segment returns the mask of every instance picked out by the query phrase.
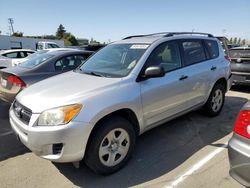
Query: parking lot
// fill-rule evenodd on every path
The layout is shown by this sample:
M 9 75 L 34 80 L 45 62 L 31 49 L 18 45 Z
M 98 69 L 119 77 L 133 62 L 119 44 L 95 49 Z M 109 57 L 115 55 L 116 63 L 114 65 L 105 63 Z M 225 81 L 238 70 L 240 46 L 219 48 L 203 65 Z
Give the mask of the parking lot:
M 147 132 L 138 138 L 136 148 L 133 157 L 123 169 L 112 175 L 106 176 L 99 176 L 90 171 L 86 166 L 82 165 L 79 169 L 75 169 L 72 164 L 54 164 L 38 157 L 33 154 L 17 141 L 10 127 L 8 120 L 8 113 L 9 105 L 1 101 L 0 106 L 0 187 L 137 187 L 226 187 L 232 187 L 236 188 L 241 186 L 229 176 L 228 172 L 229 168 L 226 145 L 230 137 L 235 119 L 242 105 L 250 99 L 250 90 L 245 87 L 235 87 L 227 93 L 224 109 L 218 117 L 212 118 L 203 116 L 199 111 L 190 113 Z

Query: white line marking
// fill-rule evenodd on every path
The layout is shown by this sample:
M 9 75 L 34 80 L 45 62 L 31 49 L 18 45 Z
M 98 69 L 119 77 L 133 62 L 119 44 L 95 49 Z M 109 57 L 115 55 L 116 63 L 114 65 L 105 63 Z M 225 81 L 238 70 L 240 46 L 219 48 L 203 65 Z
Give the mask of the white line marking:
M 227 146 L 227 142 L 226 144 L 224 144 L 219 148 L 218 148 L 212 152 L 204 158 L 199 161 L 199 162 L 195 164 L 188 170 L 177 178 L 175 181 L 171 182 L 171 184 L 163 187 L 164 188 L 171 188 L 176 187 L 179 183 L 183 182 L 186 178 L 192 174 L 203 166 L 218 154 L 224 150 Z
M 14 133 L 12 132 L 14 131 L 10 131 L 0 134 L 0 137 L 6 136 Z

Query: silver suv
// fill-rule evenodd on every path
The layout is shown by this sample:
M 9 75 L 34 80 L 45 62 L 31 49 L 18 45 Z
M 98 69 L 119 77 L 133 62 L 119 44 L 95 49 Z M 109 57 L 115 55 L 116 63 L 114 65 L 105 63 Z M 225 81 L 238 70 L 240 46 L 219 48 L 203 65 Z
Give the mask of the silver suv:
M 154 34 L 128 37 L 105 47 L 90 58 L 76 70 L 44 80 L 22 91 L 17 97 L 10 109 L 10 123 L 21 142 L 40 157 L 56 162 L 77 162 L 83 159 L 88 166 L 97 173 L 104 174 L 112 173 L 118 170 L 127 162 L 133 151 L 137 136 L 150 129 L 179 116 L 196 109 L 201 108 L 210 116 L 215 116 L 219 114 L 223 106 L 226 91 L 230 88 L 230 63 L 224 56 L 224 52 L 218 40 L 210 34 L 198 33 L 158 33 Z

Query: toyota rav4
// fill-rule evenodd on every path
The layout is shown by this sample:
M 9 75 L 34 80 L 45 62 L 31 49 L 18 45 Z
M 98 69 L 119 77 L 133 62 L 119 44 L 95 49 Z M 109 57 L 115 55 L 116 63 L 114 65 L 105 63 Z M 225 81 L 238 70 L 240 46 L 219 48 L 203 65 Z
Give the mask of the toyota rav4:
M 224 54 L 223 48 L 218 40 L 210 34 L 184 32 L 186 33 L 160 33 L 127 37 L 120 41 L 111 44 L 103 48 L 75 70 L 37 83 L 22 91 L 16 98 L 10 109 L 10 124 L 22 143 L 40 157 L 56 162 L 77 162 L 83 159 L 89 168 L 100 174 L 108 174 L 117 171 L 127 162 L 133 151 L 137 136 L 150 129 L 179 116 L 196 109 L 201 108 L 210 116 L 215 116 L 219 114 L 223 106 L 226 92 L 231 86 L 230 75 L 231 77 L 230 63 Z

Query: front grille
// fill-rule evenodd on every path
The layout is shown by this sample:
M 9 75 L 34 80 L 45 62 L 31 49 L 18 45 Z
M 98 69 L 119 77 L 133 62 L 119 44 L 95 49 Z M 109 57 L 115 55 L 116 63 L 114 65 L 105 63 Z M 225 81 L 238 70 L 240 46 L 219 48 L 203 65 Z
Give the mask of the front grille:
M 13 109 L 16 116 L 16 117 L 24 123 L 28 125 L 29 124 L 32 113 L 32 111 L 19 103 L 20 102 L 15 101 L 13 105 Z

